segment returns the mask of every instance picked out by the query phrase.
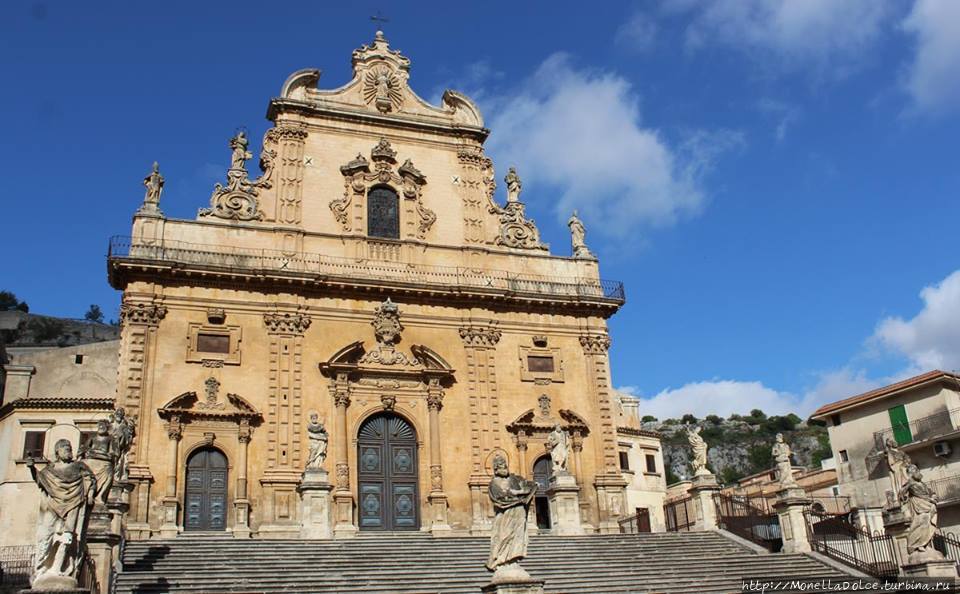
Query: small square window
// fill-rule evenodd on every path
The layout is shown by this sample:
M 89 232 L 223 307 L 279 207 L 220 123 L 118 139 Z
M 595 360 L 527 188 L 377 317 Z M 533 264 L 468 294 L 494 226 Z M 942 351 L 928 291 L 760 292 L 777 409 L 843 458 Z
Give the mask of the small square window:
M 538 372 L 553 373 L 555 369 L 554 357 L 550 356 L 529 355 L 528 358 L 528 369 L 532 372 Z
M 656 463 L 656 459 L 655 455 L 651 454 L 645 454 L 646 468 L 646 472 L 651 473 L 656 473 L 657 471 Z
M 840 450 L 839 453 L 840 461 L 845 463 L 845 462 L 849 462 L 848 451 L 844 449 L 845 450 Z
M 840 426 L 841 424 L 841 418 L 840 414 L 833 414 L 830 418 L 833 426 Z
M 619 461 L 621 470 L 626 471 L 630 471 L 629 464 L 628 453 L 623 451 L 619 452 Z
M 84 359 L 84 355 L 82 354 L 75 354 L 75 364 L 79 365 L 83 363 Z
M 230 354 L 230 335 L 211 334 L 201 333 L 197 337 L 197 351 L 200 352 Z
M 46 431 L 26 431 L 24 435 L 24 443 L 22 459 L 39 459 L 44 457 L 44 448 Z

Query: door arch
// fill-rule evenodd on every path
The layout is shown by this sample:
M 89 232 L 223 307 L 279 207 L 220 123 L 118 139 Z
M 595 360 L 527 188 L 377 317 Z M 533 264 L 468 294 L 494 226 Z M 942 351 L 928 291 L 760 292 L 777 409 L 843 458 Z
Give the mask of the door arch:
M 549 486 L 549 480 L 552 473 L 552 461 L 550 455 L 543 455 L 535 461 L 533 469 L 533 477 L 538 486 L 537 492 L 534 500 L 536 519 L 538 529 L 550 530 L 552 526 L 549 503 L 549 499 L 547 495 L 547 490 Z
M 418 487 L 418 471 L 416 431 L 411 423 L 393 412 L 384 412 L 367 419 L 358 430 L 358 502 L 360 530 L 418 530 L 420 526 Z
M 187 461 L 184 521 L 185 530 L 221 531 L 226 529 L 227 491 L 228 466 L 226 457 L 219 449 L 207 447 L 198 450 L 191 454 Z

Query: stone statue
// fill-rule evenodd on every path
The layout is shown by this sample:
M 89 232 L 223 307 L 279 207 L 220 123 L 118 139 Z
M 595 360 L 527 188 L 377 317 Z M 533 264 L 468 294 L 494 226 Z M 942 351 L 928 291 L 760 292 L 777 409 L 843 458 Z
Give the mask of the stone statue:
M 527 526 L 528 508 L 534 497 L 537 489 L 537 484 L 509 472 L 506 460 L 498 454 L 493 461 L 494 476 L 489 483 L 489 495 L 496 514 L 492 525 L 490 554 L 485 567 L 495 572 L 491 583 L 529 580 L 530 576 L 518 563 L 526 556 L 528 543 Z
M 32 460 L 28 460 L 27 465 L 35 482 L 40 488 L 41 496 L 37 526 L 37 545 L 34 560 L 34 571 L 31 583 L 33 590 L 68 590 L 78 588 L 78 580 L 85 554 L 85 533 L 88 515 L 94 503 L 97 485 L 93 472 L 82 462 L 74 460 L 72 446 L 68 440 L 62 439 L 55 443 L 55 461 L 38 472 Z
M 154 161 L 152 170 L 150 174 L 144 178 L 143 183 L 146 189 L 143 205 L 142 205 L 139 212 L 150 212 L 155 213 L 159 212 L 159 207 L 160 199 L 165 179 L 159 172 L 159 165 Z
M 323 425 L 320 421 L 317 413 L 310 413 L 310 421 L 307 426 L 307 430 L 309 441 L 309 452 L 308 459 L 306 463 L 306 469 L 321 469 L 325 460 L 328 443 L 328 435 Z
M 887 463 L 889 468 L 892 487 L 894 493 L 899 493 L 901 488 L 908 482 L 909 476 L 906 469 L 913 463 L 908 455 L 901 450 L 895 440 L 891 438 L 887 438 L 885 442 L 885 448 Z
M 707 469 L 707 455 L 708 447 L 705 441 L 700 435 L 701 427 L 694 426 L 687 429 L 687 439 L 692 451 L 693 458 L 691 464 L 695 476 L 701 476 L 713 474 Z
M 522 184 L 520 178 L 517 173 L 515 167 L 510 167 L 508 172 L 504 179 L 507 187 L 507 202 L 512 203 L 519 202 L 519 196 L 522 189 Z
M 571 233 L 572 252 L 574 257 L 592 257 L 592 254 L 585 244 L 585 228 L 582 222 L 579 218 L 576 209 L 567 223 Z
M 106 503 L 110 489 L 113 483 L 116 458 L 113 448 L 113 439 L 111 435 L 111 422 L 102 418 L 97 425 L 97 431 L 86 448 L 81 449 L 78 456 L 94 474 L 97 483 L 96 496 L 102 503 Z
M 110 419 L 111 425 L 112 453 L 114 457 L 114 481 L 127 481 L 128 475 L 127 454 L 131 448 L 133 439 L 135 435 L 135 425 L 133 419 L 126 416 L 125 408 L 119 407 L 112 413 Z
M 778 479 L 782 488 L 798 486 L 792 472 L 792 464 L 791 460 L 792 452 L 789 445 L 785 442 L 782 433 L 778 433 L 772 450 L 772 454 L 776 464 Z
M 906 470 L 906 482 L 899 491 L 899 499 L 902 503 L 906 503 L 911 515 L 911 520 L 907 535 L 907 548 L 909 555 L 908 563 L 915 564 L 944 559 L 943 555 L 933 547 L 933 539 L 937 529 L 938 515 L 937 502 L 938 498 L 936 493 L 922 481 L 922 475 L 916 465 L 910 464 Z
M 556 423 L 554 430 L 548 435 L 547 444 L 549 448 L 552 462 L 552 468 L 554 476 L 567 473 L 567 464 L 569 449 L 569 442 L 567 434 L 563 430 L 560 424 Z
M 252 158 L 252 154 L 247 150 L 249 143 L 248 139 L 243 131 L 239 131 L 236 136 L 230 140 L 230 147 L 232 150 L 231 165 L 231 169 L 240 170 L 245 170 L 245 161 Z

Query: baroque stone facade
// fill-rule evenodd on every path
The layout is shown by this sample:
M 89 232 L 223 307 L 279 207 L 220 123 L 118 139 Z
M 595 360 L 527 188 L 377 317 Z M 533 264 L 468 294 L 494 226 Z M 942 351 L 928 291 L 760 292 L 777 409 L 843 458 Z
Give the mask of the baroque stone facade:
M 267 109 L 272 126 L 263 137 L 259 177 L 251 179 L 245 166 L 254 148 L 242 132 L 233 138 L 225 179 L 195 220 L 166 218 L 160 209 L 159 180 L 148 184 L 147 204 L 136 213 L 130 239 L 110 250 L 109 281 L 123 293 L 118 402 L 137 417 L 137 437 L 130 457 L 133 492 L 129 523 L 132 538 L 194 530 L 229 530 L 238 535 L 298 537 L 305 514 L 328 513 L 334 537 L 347 537 L 359 530 L 431 530 L 437 533 L 485 533 L 494 516 L 488 491 L 495 457 L 503 456 L 512 472 L 532 477 L 548 432 L 558 427 L 571 437 L 571 468 L 580 489 L 580 512 L 589 530 L 613 530 L 624 511 L 626 485 L 618 461 L 618 427 L 622 420 L 610 382 L 606 320 L 625 303 L 621 285 L 600 281 L 598 261 L 584 247 L 582 226 L 574 226 L 573 255 L 551 255 L 520 200 L 520 176 L 512 169 L 505 179 L 507 200 L 496 201 L 494 165 L 482 148 L 488 133 L 477 106 L 461 93 L 445 91 L 440 107 L 425 102 L 408 87 L 410 61 L 378 35 L 352 54 L 353 80 L 334 90 L 318 89 L 320 70 L 307 69 L 291 74 Z M 330 475 L 330 505 L 300 506 L 310 449 L 308 421 L 313 413 L 324 419 L 330 446 L 322 466 Z

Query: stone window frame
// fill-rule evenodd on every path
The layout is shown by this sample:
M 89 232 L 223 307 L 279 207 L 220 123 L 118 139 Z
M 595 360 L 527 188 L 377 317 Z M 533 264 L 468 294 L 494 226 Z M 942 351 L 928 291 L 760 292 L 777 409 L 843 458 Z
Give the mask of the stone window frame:
M 212 325 L 199 323 L 190 323 L 188 327 L 186 363 L 201 363 L 212 360 L 221 362 L 227 365 L 241 365 L 241 354 L 240 343 L 242 339 L 242 330 L 241 326 Z M 206 352 L 197 350 L 199 334 L 209 334 L 229 337 L 229 353 Z
M 46 435 L 53 426 L 56 425 L 56 421 L 48 419 L 19 419 L 20 431 L 18 443 L 20 444 L 19 450 L 13 450 L 19 452 L 14 461 L 17 464 L 26 464 L 27 460 L 23 456 L 26 444 L 26 437 L 28 432 L 45 432 L 43 450 L 40 458 L 35 459 L 35 461 L 41 461 L 48 460 L 46 453 L 51 446 L 50 441 Z
M 530 382 L 543 381 L 558 383 L 564 383 L 564 378 L 563 359 L 561 355 L 561 349 L 558 347 L 541 347 L 520 345 L 519 348 L 519 355 L 521 367 L 521 381 L 526 381 Z M 540 357 L 551 357 L 554 361 L 554 368 L 553 372 L 533 371 L 529 370 L 528 359 L 529 356 Z

